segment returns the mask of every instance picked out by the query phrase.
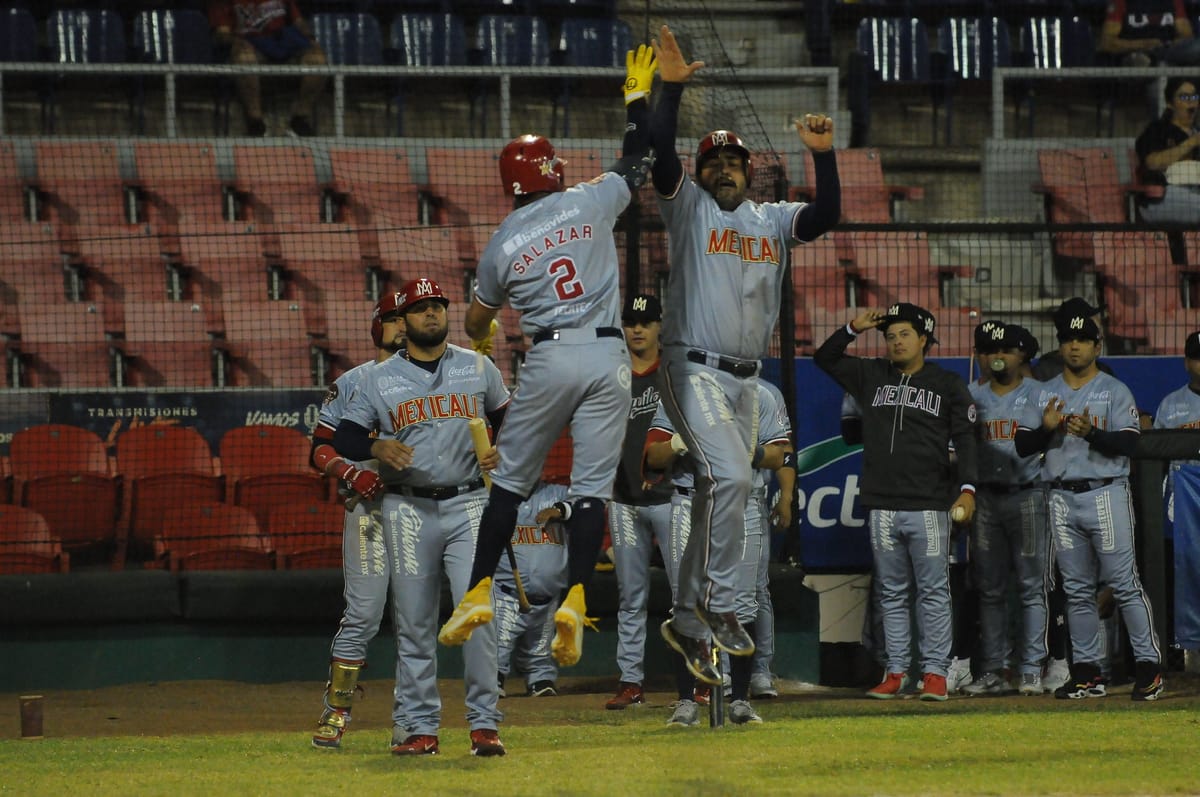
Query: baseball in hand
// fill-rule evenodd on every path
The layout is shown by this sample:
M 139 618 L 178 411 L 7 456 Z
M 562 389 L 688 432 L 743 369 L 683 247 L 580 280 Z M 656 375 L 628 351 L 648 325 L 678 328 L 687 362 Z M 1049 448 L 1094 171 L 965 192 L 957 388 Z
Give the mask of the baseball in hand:
M 966 517 L 966 511 L 964 507 L 960 506 L 955 506 L 951 512 L 951 519 L 956 522 L 963 522 Z

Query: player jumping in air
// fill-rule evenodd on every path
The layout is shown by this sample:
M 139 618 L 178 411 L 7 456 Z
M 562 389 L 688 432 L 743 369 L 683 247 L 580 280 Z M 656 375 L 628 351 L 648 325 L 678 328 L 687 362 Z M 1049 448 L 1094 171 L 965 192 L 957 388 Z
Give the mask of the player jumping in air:
M 494 612 L 491 602 L 492 579 L 506 543 L 513 533 L 518 509 L 536 484 L 551 444 L 569 424 L 574 444 L 567 517 L 568 591 L 555 616 L 556 633 L 551 653 L 561 666 L 575 665 L 581 655 L 583 626 L 587 622 L 585 594 L 603 538 L 606 502 L 610 499 L 631 400 L 629 359 L 620 325 L 619 265 L 612 230 L 617 218 L 646 177 L 649 154 L 647 97 L 656 66 L 651 50 L 643 45 L 627 55 L 627 122 L 622 158 L 603 175 L 567 189 L 561 160 L 547 138 L 529 135 L 512 140 L 500 154 L 500 174 L 515 206 L 486 247 L 478 267 L 475 296 L 466 316 L 466 330 L 472 339 L 484 339 L 505 300 L 521 313 L 521 328 L 532 340 L 497 446 L 501 455 L 479 531 L 470 588 L 438 635 L 443 645 L 463 644 L 475 628 L 490 622 Z
M 840 215 L 840 187 L 833 148 L 833 121 L 824 115 L 810 115 L 795 124 L 801 140 L 813 153 L 817 195 L 812 204 L 781 202 L 761 204 L 745 199 L 753 174 L 750 152 L 736 133 L 719 129 L 700 139 L 694 181 L 685 174 L 675 148 L 677 114 L 684 84 L 704 63 L 686 63 L 671 31 L 664 25 L 655 46 L 663 84 L 652 127 L 657 159 L 652 172 L 660 210 L 668 231 L 670 274 L 662 329 L 663 355 L 659 372 L 663 406 L 697 465 L 691 532 L 681 563 L 673 616 L 661 629 L 666 640 L 685 658 L 695 677 L 712 684 L 717 677 L 711 662 L 709 636 L 730 655 L 751 656 L 756 648 L 735 615 L 736 573 L 742 558 L 746 502 L 751 490 L 754 446 L 752 436 L 757 376 L 778 319 L 789 247 L 815 239 L 833 227 Z

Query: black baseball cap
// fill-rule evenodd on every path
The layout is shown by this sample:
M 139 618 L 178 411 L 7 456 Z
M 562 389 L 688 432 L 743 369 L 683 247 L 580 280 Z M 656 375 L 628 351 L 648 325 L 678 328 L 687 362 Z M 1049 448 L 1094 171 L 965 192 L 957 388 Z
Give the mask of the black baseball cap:
M 1012 337 L 1015 342 L 1011 344 L 1020 350 L 1025 356 L 1027 362 L 1032 360 L 1037 354 L 1040 348 L 1037 338 L 1027 329 L 1021 325 L 1009 324 L 1006 331 L 1007 335 Z
M 932 314 L 928 311 L 914 304 L 901 302 L 892 305 L 887 309 L 883 320 L 878 327 L 881 332 L 886 333 L 889 326 L 895 323 L 905 321 L 909 322 L 918 334 L 927 336 L 929 344 L 938 342 L 934 335 L 936 322 Z
M 1184 350 L 1186 359 L 1200 359 L 1200 331 L 1192 333 L 1187 337 Z
M 623 308 L 621 318 L 623 324 L 628 325 L 639 323 L 660 322 L 662 318 L 662 307 L 658 298 L 649 294 L 635 294 L 628 297 Z
M 986 320 L 976 326 L 974 330 L 974 348 L 980 351 L 984 350 L 1005 348 L 1004 342 L 1006 333 L 1006 326 L 1003 322 L 996 320 Z
M 1053 320 L 1056 327 L 1060 327 L 1062 321 L 1081 316 L 1090 318 L 1102 312 L 1102 308 L 1091 304 L 1081 297 L 1074 297 L 1063 301 L 1053 314 Z

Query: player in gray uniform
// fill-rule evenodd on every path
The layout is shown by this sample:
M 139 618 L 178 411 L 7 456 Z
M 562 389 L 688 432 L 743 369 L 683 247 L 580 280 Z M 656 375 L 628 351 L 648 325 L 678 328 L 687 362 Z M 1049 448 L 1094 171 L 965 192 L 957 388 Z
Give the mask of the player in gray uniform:
M 1042 695 L 1041 673 L 1047 654 L 1048 617 L 1047 600 L 1051 579 L 1051 560 L 1045 494 L 1039 482 L 1040 461 L 1037 456 L 1018 456 L 1015 445 L 1016 422 L 1026 404 L 1036 399 L 1040 383 L 1022 376 L 1022 368 L 1033 353 L 1024 350 L 1027 339 L 1014 327 L 995 321 L 982 323 L 975 332 L 975 348 L 986 382 L 969 385 L 978 411 L 981 442 L 976 517 L 971 530 L 970 547 L 971 566 L 980 598 L 981 676 L 961 691 L 969 695 L 1007 694 L 1013 690 L 1002 670 L 1009 647 L 1009 619 L 1008 614 L 1010 571 L 1016 578 L 1020 609 L 1020 693 Z
M 531 609 L 527 614 L 521 614 L 511 566 L 506 558 L 500 559 L 494 580 L 493 597 L 498 648 L 500 683 L 502 687 L 511 668 L 525 675 L 528 696 L 555 696 L 558 671 L 550 650 L 554 629 L 553 610 L 566 581 L 566 562 L 565 532 L 560 510 L 554 505 L 567 501 L 571 458 L 569 437 L 564 435 L 556 442 L 549 455 L 542 477 L 528 500 L 520 506 L 512 542 L 514 554 Z
M 634 294 L 627 298 L 622 313 L 622 323 L 632 368 L 631 387 L 632 400 L 611 501 L 608 507 L 608 520 L 619 593 L 617 621 L 617 664 L 621 675 L 616 694 L 605 703 L 606 710 L 618 710 L 644 703 L 643 676 L 652 547 L 657 543 L 664 562 L 668 560 L 672 487 L 667 479 L 650 486 L 642 477 L 642 456 L 647 431 L 659 405 L 657 374 L 660 353 L 661 305 L 656 297 L 646 294 Z
M 756 569 L 755 592 L 757 611 L 753 635 L 756 647 L 749 684 L 749 697 L 754 698 L 772 698 L 778 696 L 771 670 L 774 653 L 774 613 L 769 588 L 769 566 L 771 559 L 771 535 L 774 530 L 785 531 L 790 527 L 795 489 L 795 454 L 791 439 L 792 431 L 785 401 L 778 387 L 758 377 L 759 387 L 769 393 L 773 406 L 760 394 L 759 444 L 764 444 L 764 429 L 768 444 L 782 446 L 784 458 L 778 468 L 760 467 L 754 473 L 750 502 L 760 501 L 760 554 Z M 773 474 L 779 483 L 774 506 L 767 510 L 768 491 Z M 751 551 L 751 511 L 748 504 L 746 529 L 747 539 L 746 550 Z
M 442 704 L 437 690 L 436 625 L 443 573 L 447 576 L 455 599 L 465 593 L 478 525 L 486 499 L 481 470 L 495 467 L 497 456 L 494 448 L 477 457 L 468 425 L 473 418 L 486 416 L 493 426 L 500 426 L 509 397 L 497 366 L 472 351 L 446 343 L 448 300 L 437 283 L 424 277 L 405 284 L 398 302 L 405 319 L 407 347 L 403 353 L 365 371 L 334 434 L 334 446 L 340 454 L 354 460 L 377 459 L 387 490 L 382 503 L 383 532 L 393 552 L 393 596 L 402 667 L 400 694 L 409 736 L 392 749 L 396 755 L 436 754 Z M 490 629 L 474 638 L 463 652 L 472 755 L 503 755 L 505 750 L 497 734 L 499 720 L 495 633 Z
M 343 735 L 351 719 L 351 707 L 360 672 L 365 664 L 368 645 L 379 629 L 389 592 L 392 553 L 379 523 L 383 485 L 372 463 L 349 462 L 338 456 L 332 445 L 335 429 L 345 413 L 347 401 L 367 369 L 393 356 L 404 346 L 404 321 L 399 309 L 399 292 L 383 294 L 374 308 L 371 326 L 372 340 L 377 349 L 377 357 L 345 372 L 332 383 L 322 405 L 313 435 L 312 464 L 322 472 L 342 480 L 345 489 L 359 498 L 345 514 L 343 537 L 344 612 L 332 643 L 329 675 L 324 698 L 324 709 L 311 743 L 318 749 L 339 749 Z M 400 728 L 404 720 L 399 699 L 395 699 L 393 725 Z M 401 662 L 397 659 L 397 686 L 399 682 Z
M 813 154 L 818 197 L 814 203 L 758 203 L 745 199 L 753 174 L 750 153 L 736 133 L 719 129 L 700 139 L 694 181 L 685 174 L 675 148 L 678 109 L 684 84 L 703 63 L 686 63 L 671 31 L 663 25 L 656 47 L 663 83 L 652 126 L 656 155 L 652 178 L 668 233 L 670 272 L 663 326 L 663 351 L 660 379 L 665 409 L 698 464 L 691 537 L 683 559 L 673 616 L 661 631 L 701 681 L 711 677 L 709 633 L 717 646 L 734 656 L 752 656 L 755 643 L 738 622 L 735 612 L 736 579 L 745 537 L 745 509 L 755 463 L 743 454 L 754 449 L 751 433 L 756 376 L 777 322 L 789 249 L 831 230 L 840 215 L 840 190 L 833 147 L 833 121 L 826 116 L 810 115 L 795 124 L 802 142 Z
M 974 487 L 977 472 L 974 405 L 962 378 L 925 359 L 929 348 L 936 343 L 934 317 L 921 307 L 901 302 L 884 313 L 869 309 L 830 336 L 817 350 L 813 361 L 852 395 L 862 410 L 863 460 L 860 501 L 868 511 L 875 574 L 878 579 L 888 662 L 883 682 L 867 692 L 868 698 L 893 699 L 906 688 L 911 657 L 910 610 L 914 585 L 922 676 L 921 700 L 947 700 L 946 678 L 952 655 L 952 620 L 949 578 L 949 521 L 968 522 L 974 511 Z M 844 351 L 859 333 L 878 327 L 887 340 L 887 359 L 848 356 Z M 957 466 L 951 464 L 948 448 L 953 443 Z
M 1126 627 L 1136 661 L 1135 700 L 1156 700 L 1163 691 L 1160 647 L 1153 625 L 1149 601 L 1138 576 L 1134 548 L 1134 516 L 1129 483 L 1129 458 L 1135 451 L 1140 431 L 1138 410 L 1129 389 L 1119 380 L 1098 370 L 1096 362 L 1103 338 L 1094 320 L 1080 313 L 1055 319 L 1064 373 L 1044 383 L 1036 399 L 1022 409 L 1015 442 L 1018 456 L 1029 456 L 1044 452 L 1041 477 L 1046 484 L 1054 546 L 1067 597 L 1070 635 L 1073 649 L 1071 680 L 1054 692 L 1056 698 L 1075 699 L 1106 696 L 1106 679 L 1102 676 L 1100 630 L 1096 596 L 1100 581 L 1111 587 Z
M 473 339 L 483 338 L 505 300 L 521 313 L 521 329 L 532 339 L 503 431 L 496 441 L 500 456 L 481 527 L 468 591 L 438 636 L 443 645 L 462 644 L 476 627 L 491 621 L 490 581 L 515 524 L 516 512 L 538 479 L 548 450 L 561 431 L 570 425 L 574 443 L 568 518 L 568 591 L 555 613 L 556 633 L 551 652 L 562 667 L 576 664 L 581 656 L 586 613 L 586 593 L 603 540 L 606 504 L 611 495 L 631 400 L 629 359 L 620 327 L 619 267 L 612 226 L 645 178 L 650 158 L 646 95 L 655 70 L 652 52 L 644 45 L 627 57 L 627 122 L 622 158 L 600 177 L 566 188 L 562 163 L 547 138 L 528 135 L 512 140 L 502 151 L 498 167 L 507 192 L 514 195 L 514 208 L 487 245 L 478 266 L 474 299 L 466 315 L 466 330 Z M 646 92 L 629 91 L 631 86 L 645 86 Z

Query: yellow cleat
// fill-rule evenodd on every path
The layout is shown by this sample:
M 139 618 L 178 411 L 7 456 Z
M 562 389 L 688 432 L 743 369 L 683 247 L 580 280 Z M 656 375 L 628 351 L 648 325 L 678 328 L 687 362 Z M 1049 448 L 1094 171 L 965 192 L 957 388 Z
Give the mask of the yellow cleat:
M 554 618 L 556 629 L 556 635 L 552 643 L 552 656 L 560 666 L 572 666 L 578 663 L 582 654 L 582 642 L 583 630 L 585 626 L 597 631 L 596 618 L 587 618 L 584 592 L 582 584 L 572 586 L 562 604 L 555 613 Z
M 438 641 L 445 646 L 458 646 L 464 644 L 469 638 L 474 629 L 491 621 L 494 614 L 491 603 L 492 579 L 488 577 L 483 579 L 473 588 L 468 591 L 453 611 L 452 615 L 439 632 Z

